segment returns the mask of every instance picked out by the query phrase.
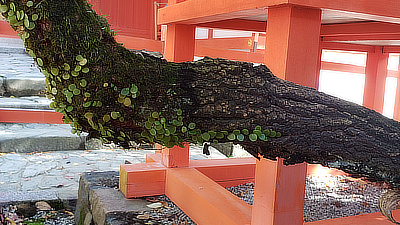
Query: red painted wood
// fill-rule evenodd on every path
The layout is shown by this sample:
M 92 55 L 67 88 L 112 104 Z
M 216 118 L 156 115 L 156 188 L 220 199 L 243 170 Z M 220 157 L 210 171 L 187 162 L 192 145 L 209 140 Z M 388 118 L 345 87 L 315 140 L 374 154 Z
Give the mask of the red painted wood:
M 118 34 L 124 35 L 144 38 L 151 39 L 155 40 L 155 29 L 154 0 L 90 0 L 91 4 L 93 4 L 94 8 L 99 14 L 106 15 L 108 21 L 111 25 L 111 27 L 114 31 L 118 31 Z

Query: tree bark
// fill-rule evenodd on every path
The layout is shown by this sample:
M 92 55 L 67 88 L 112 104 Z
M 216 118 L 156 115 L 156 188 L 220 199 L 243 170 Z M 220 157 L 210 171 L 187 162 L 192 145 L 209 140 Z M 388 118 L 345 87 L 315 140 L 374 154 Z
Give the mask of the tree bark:
M 264 157 L 269 159 L 284 158 L 287 165 L 304 162 L 317 163 L 376 180 L 387 182 L 398 188 L 400 184 L 400 124 L 364 107 L 328 95 L 275 77 L 265 65 L 255 66 L 250 63 L 208 58 L 195 62 L 174 63 L 159 59 L 145 53 L 131 52 L 114 41 L 112 32 L 104 18 L 96 14 L 85 0 L 44 0 L 20 1 L 1 0 L 1 11 L 24 41 L 28 52 L 35 60 L 46 77 L 48 97 L 54 100 L 53 108 L 64 114 L 65 122 L 71 124 L 74 132 L 88 131 L 91 136 L 114 142 L 127 147 L 130 141 L 143 142 L 156 142 L 170 146 L 179 145 L 186 141 L 200 143 L 211 141 L 225 142 L 230 141 L 240 144 L 255 157 Z

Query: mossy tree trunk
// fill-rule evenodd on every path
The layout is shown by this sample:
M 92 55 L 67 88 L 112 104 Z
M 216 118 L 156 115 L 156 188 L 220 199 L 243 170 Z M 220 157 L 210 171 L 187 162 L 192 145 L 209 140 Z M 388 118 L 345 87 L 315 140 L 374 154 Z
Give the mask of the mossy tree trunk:
M 320 164 L 388 183 L 396 187 L 400 187 L 400 124 L 366 108 L 275 77 L 265 66 L 254 66 L 249 63 L 207 58 L 196 62 L 173 63 L 142 53 L 134 53 L 124 48 L 114 40 L 112 31 L 104 18 L 96 14 L 85 0 L 1 0 L 0 10 L 24 41 L 27 51 L 35 60 L 46 76 L 47 96 L 53 100 L 52 107 L 64 114 L 65 123 L 71 123 L 74 133 L 87 132 L 92 136 L 128 147 L 130 141 L 143 142 L 157 142 L 167 146 L 180 145 L 186 141 L 197 143 L 232 141 L 241 145 L 255 157 L 262 156 L 269 159 L 284 158 L 287 165 L 304 162 Z

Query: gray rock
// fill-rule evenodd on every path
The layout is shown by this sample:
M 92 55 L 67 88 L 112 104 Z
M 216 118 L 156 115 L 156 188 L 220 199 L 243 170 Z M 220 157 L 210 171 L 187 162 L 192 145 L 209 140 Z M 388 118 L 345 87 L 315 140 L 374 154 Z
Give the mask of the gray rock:
M 23 169 L 26 164 L 26 162 L 20 161 L 6 161 L 0 165 L 0 173 L 17 173 Z M 9 159 L 7 160 L 11 160 L 13 159 Z
M 103 186 L 101 180 L 104 179 L 111 179 L 119 174 L 115 171 L 108 172 L 86 173 L 81 176 L 79 187 L 77 204 L 75 214 L 75 219 L 77 224 L 84 222 L 88 214 L 91 214 L 93 218 L 93 222 L 98 225 L 102 225 L 107 224 L 107 225 L 126 224 L 134 224 L 133 219 L 136 219 L 136 216 L 144 211 L 151 211 L 146 205 L 149 205 L 147 201 L 143 199 L 126 199 L 121 192 L 116 189 Z M 129 221 L 120 222 L 126 220 L 127 218 L 126 214 L 130 214 Z

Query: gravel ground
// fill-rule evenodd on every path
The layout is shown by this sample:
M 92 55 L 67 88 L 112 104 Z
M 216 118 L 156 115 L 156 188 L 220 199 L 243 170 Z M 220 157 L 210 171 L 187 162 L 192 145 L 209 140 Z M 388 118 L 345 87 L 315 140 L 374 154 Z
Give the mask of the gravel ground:
M 361 179 L 356 179 L 346 176 L 339 176 L 317 177 L 313 176 L 307 178 L 305 194 L 304 217 L 304 222 L 307 222 L 337 218 L 377 212 L 379 212 L 378 203 L 379 198 L 383 193 L 387 191 L 388 186 L 384 184 L 368 182 Z M 254 184 L 252 183 L 229 188 L 227 189 L 252 206 L 253 203 L 254 189 Z
M 356 179 L 345 176 L 337 176 L 333 177 L 329 176 L 327 177 L 308 177 L 307 180 L 305 193 L 304 222 L 323 220 L 356 215 L 378 212 L 378 200 L 381 194 L 387 190 L 388 186 L 384 184 L 368 182 L 361 179 Z M 143 224 L 183 225 L 196 224 L 165 196 L 155 196 L 146 198 L 150 205 L 155 203 L 159 205 L 154 208 L 149 214 L 144 214 Z M 62 210 L 58 211 L 38 211 L 35 216 L 25 219 L 25 222 L 19 224 L 25 224 L 26 220 L 43 222 L 37 224 L 50 225 L 70 225 L 74 224 L 73 216 L 69 213 Z M 254 187 L 254 183 L 251 183 L 229 188 L 227 189 L 252 206 L 253 203 Z M 9 224 L 1 217 L 6 218 L 8 214 L 14 221 L 19 219 L 15 212 L 16 207 L 10 206 L 2 209 L 4 213 L 0 213 L 0 225 Z

